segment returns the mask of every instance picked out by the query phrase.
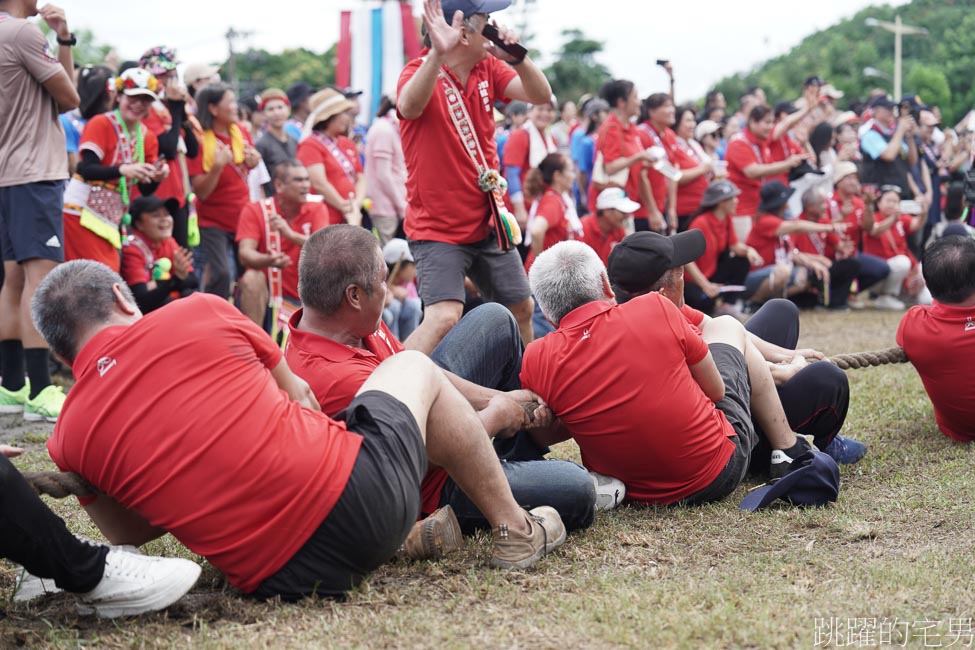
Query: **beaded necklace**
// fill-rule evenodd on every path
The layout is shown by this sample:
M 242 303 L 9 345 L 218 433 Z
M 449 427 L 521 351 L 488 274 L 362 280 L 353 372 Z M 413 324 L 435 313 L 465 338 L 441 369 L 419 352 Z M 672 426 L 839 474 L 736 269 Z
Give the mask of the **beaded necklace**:
M 122 136 L 119 143 L 119 154 L 123 163 L 132 162 L 141 164 L 145 162 L 144 141 L 143 130 L 140 123 L 136 131 L 135 151 L 133 156 L 130 147 L 131 138 L 127 125 L 122 118 L 119 109 L 115 109 L 114 113 L 116 120 L 122 131 Z M 119 189 L 126 212 L 122 219 L 123 225 L 130 225 L 132 216 L 127 212 L 130 201 L 127 179 L 121 175 L 119 185 Z

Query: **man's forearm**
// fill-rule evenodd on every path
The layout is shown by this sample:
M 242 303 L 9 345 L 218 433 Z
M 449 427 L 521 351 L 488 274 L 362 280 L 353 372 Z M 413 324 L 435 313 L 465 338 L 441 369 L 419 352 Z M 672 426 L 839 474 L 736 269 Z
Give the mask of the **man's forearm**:
M 74 68 L 72 46 L 59 45 L 58 55 L 58 59 L 64 69 L 68 75 L 69 79 L 74 79 Z M 57 37 L 67 40 L 70 36 L 70 31 L 64 39 L 60 35 Z
M 402 116 L 407 119 L 416 119 L 421 115 L 432 97 L 442 61 L 436 53 L 431 50 L 427 57 L 417 70 L 413 77 L 404 85 L 397 102 L 397 109 Z
M 451 383 L 463 396 L 471 405 L 476 410 L 481 410 L 487 407 L 488 403 L 492 397 L 499 394 L 499 391 L 481 386 L 477 384 L 464 379 L 449 371 L 444 370 L 444 372 Z
M 541 70 L 530 58 L 526 57 L 521 63 L 513 66 L 522 82 L 522 88 L 530 103 L 541 104 L 550 101 L 552 94 L 552 89 L 547 79 Z

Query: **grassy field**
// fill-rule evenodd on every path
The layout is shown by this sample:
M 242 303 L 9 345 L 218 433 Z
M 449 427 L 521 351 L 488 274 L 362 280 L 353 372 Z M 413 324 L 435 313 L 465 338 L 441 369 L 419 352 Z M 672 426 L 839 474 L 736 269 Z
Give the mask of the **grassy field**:
M 463 552 L 437 563 L 393 563 L 381 569 L 345 602 L 311 601 L 295 605 L 253 602 L 240 596 L 208 565 L 192 594 L 166 612 L 112 623 L 76 616 L 70 597 L 52 596 L 26 605 L 9 602 L 15 578 L 10 564 L 0 563 L 0 647 L 316 647 L 533 648 L 698 647 L 931 646 L 971 646 L 975 600 L 973 575 L 975 446 L 954 444 L 936 430 L 931 407 L 911 366 L 903 365 L 851 371 L 851 408 L 844 433 L 866 442 L 871 450 L 860 464 L 843 468 L 839 502 L 827 508 L 802 510 L 784 506 L 756 513 L 741 513 L 736 505 L 754 483 L 742 486 L 727 501 L 700 508 L 622 508 L 601 515 L 591 530 L 571 536 L 559 552 L 530 571 L 505 573 L 488 568 L 489 536 L 474 537 Z M 828 354 L 891 347 L 899 314 L 856 312 L 845 314 L 804 313 L 801 345 L 817 347 Z M 54 469 L 42 447 L 44 431 L 29 428 L 12 434 L 14 419 L 0 419 L 0 430 L 23 440 L 30 453 L 15 462 L 21 467 Z M 96 535 L 74 501 L 51 502 L 75 532 Z M 169 536 L 146 547 L 148 553 L 192 556 Z M 555 449 L 556 456 L 578 459 L 577 447 L 568 442 Z

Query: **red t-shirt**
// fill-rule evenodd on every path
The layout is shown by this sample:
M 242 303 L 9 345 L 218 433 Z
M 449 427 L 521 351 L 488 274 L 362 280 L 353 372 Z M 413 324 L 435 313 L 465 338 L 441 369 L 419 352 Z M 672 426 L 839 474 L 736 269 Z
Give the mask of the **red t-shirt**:
M 565 216 L 567 207 L 561 195 L 551 188 L 547 188 L 539 200 L 539 204 L 534 219 L 542 219 L 549 224 L 545 234 L 543 244 L 543 251 L 568 238 L 568 221 Z M 535 259 L 534 251 L 529 251 L 525 264 L 526 273 L 530 268 Z
M 918 373 L 934 408 L 935 418 L 939 428 L 945 435 L 959 442 L 975 441 L 975 375 L 971 371 L 975 358 L 975 308 L 948 306 L 935 301 L 931 306 L 914 306 L 904 315 L 897 330 L 896 341 L 903 349 Z
M 161 182 L 154 193 L 158 197 L 164 200 L 175 198 L 180 206 L 186 205 L 186 192 L 184 186 L 183 176 L 178 159 L 166 160 L 169 171 L 168 177 Z M 154 103 L 147 117 L 143 120 L 143 124 L 158 137 L 169 131 L 172 125 L 172 117 L 167 107 L 161 103 Z
M 763 214 L 758 217 L 753 226 L 746 241 L 747 245 L 755 249 L 763 259 L 763 264 L 753 265 L 752 268 L 759 268 L 776 263 L 776 249 L 790 254 L 794 247 L 790 235 L 777 235 L 776 233 L 783 221 L 780 217 L 769 214 Z
M 676 502 L 708 486 L 724 468 L 733 451 L 733 428 L 692 377 L 689 366 L 702 361 L 709 348 L 672 303 L 657 293 L 649 293 L 618 306 L 592 301 L 564 316 L 557 331 L 528 345 L 522 362 L 522 386 L 539 394 L 556 414 L 580 447 L 583 463 L 590 470 L 616 477 L 626 483 L 628 499 L 663 504 Z M 654 354 L 635 354 L 637 350 L 652 350 Z
M 318 412 L 301 407 L 279 389 L 270 372 L 281 360 L 281 351 L 271 339 L 225 300 L 200 293 L 162 307 L 129 326 L 111 326 L 99 332 L 81 349 L 72 368 L 77 381 L 68 396 L 47 447 L 51 457 L 63 471 L 77 472 L 99 490 L 157 527 L 164 528 L 195 553 L 203 555 L 243 592 L 250 592 L 289 561 L 328 515 L 346 486 L 363 438 Z
M 366 348 L 355 348 L 298 328 L 303 312 L 300 308 L 291 318 L 289 323 L 290 333 L 284 356 L 293 371 L 307 382 L 316 396 L 324 413 L 333 415 L 348 407 L 362 385 L 384 360 L 405 349 L 381 320 L 378 331 L 362 340 Z M 437 509 L 443 487 L 448 477 L 446 470 L 430 464 L 421 485 L 422 513 L 429 514 Z
M 315 133 L 303 140 L 298 146 L 296 156 L 299 161 L 309 168 L 314 165 L 319 164 L 323 165 L 327 180 L 344 199 L 355 193 L 355 181 L 363 170 L 355 143 L 343 136 L 334 139 L 334 143 L 338 150 L 338 155 L 345 157 L 345 163 L 341 162 L 334 157 L 327 146 Z M 345 215 L 337 209 L 326 204 L 332 223 L 345 223 Z
M 709 174 L 703 174 L 690 182 L 678 186 L 676 208 L 678 215 L 683 216 L 692 215 L 699 209 L 703 195 L 709 184 Z M 705 161 L 699 158 L 697 153 L 688 145 L 678 139 L 674 157 L 674 164 L 681 170 L 693 169 L 701 166 Z
M 701 326 L 704 320 L 705 314 L 702 312 L 693 308 L 685 303 L 680 309 L 682 315 L 695 332 L 699 334 L 701 333 Z
M 880 257 L 885 260 L 900 255 L 906 255 L 911 259 L 912 267 L 917 263 L 908 246 L 907 239 L 913 219 L 911 215 L 902 214 L 887 231 L 877 236 L 866 232 L 863 241 L 863 252 Z M 879 215 L 875 215 L 875 224 L 885 219 Z
M 781 162 L 787 160 L 792 154 L 802 154 L 805 150 L 787 133 L 775 140 L 769 141 L 769 148 L 771 156 L 767 162 Z M 772 175 L 765 177 L 765 182 L 773 180 L 778 180 L 787 185 L 789 184 L 788 171 L 783 173 Z
M 244 206 L 249 200 L 249 189 L 247 181 L 249 170 L 243 162 L 239 164 L 232 162 L 223 168 L 216 187 L 211 194 L 204 199 L 197 198 L 197 211 L 200 227 L 217 227 L 231 234 L 235 232 L 240 213 Z M 202 134 L 200 155 L 187 160 L 188 172 L 190 177 L 206 174 L 203 169 Z M 246 128 L 238 124 L 246 144 L 253 144 Z M 215 133 L 217 140 L 231 147 L 231 138 Z
M 124 134 L 114 118 L 113 113 L 103 113 L 93 117 L 84 127 L 79 143 L 79 152 L 89 150 L 99 156 L 100 164 L 107 166 L 114 166 L 126 163 L 135 162 L 134 155 L 136 144 L 133 138 L 138 136 L 132 132 L 127 140 L 130 144 L 124 151 L 120 151 L 119 146 L 120 134 Z M 158 157 L 158 140 L 155 134 L 143 124 L 141 127 L 143 135 L 144 163 L 154 163 Z M 129 189 L 134 188 L 137 184 L 128 180 Z
M 525 128 L 520 128 L 511 131 L 510 135 L 504 148 L 503 167 L 516 166 L 521 168 L 519 179 L 523 189 L 528 171 L 531 169 L 530 156 L 531 139 L 529 131 Z M 550 134 L 545 134 L 545 138 L 549 143 L 551 152 L 556 150 L 556 145 Z
M 478 172 L 460 137 L 447 110 L 443 81 L 438 78 L 432 97 L 420 116 L 411 120 L 399 115 L 403 150 L 408 172 L 407 185 L 407 206 L 404 227 L 409 239 L 436 241 L 455 244 L 468 244 L 481 241 L 488 237 L 491 227 L 488 197 L 478 186 Z M 498 99 L 507 100 L 504 92 L 517 74 L 513 68 L 494 57 L 488 56 L 477 63 L 471 71 L 465 87 L 452 72 L 444 68 L 462 95 L 488 168 L 499 169 L 499 163 L 494 137 L 495 130 L 493 102 Z M 418 57 L 407 64 L 400 75 L 397 94 L 413 76 L 424 60 Z
M 590 214 L 580 219 L 583 227 L 583 235 L 579 240 L 593 248 L 599 256 L 604 265 L 608 265 L 608 258 L 614 246 L 621 241 L 626 235 L 624 228 L 616 228 L 604 235 L 599 226 L 597 214 Z
M 127 284 L 131 286 L 151 282 L 152 269 L 156 261 L 165 258 L 172 259 L 179 246 L 174 237 L 169 237 L 157 244 L 153 244 L 137 231 L 133 230 L 129 240 L 123 242 L 120 274 Z M 146 255 L 147 249 L 150 255 Z
M 644 149 L 636 128 L 628 122 L 624 125 L 620 122 L 615 113 L 611 112 L 600 128 L 595 144 L 597 157 L 602 152 L 604 166 L 621 157 L 628 157 L 638 154 Z M 642 163 L 635 163 L 629 167 L 629 171 L 625 188 L 628 198 L 641 204 L 640 208 L 635 211 L 632 216 L 636 218 L 645 218 L 649 216 L 648 207 L 642 204 L 640 194 L 640 175 L 644 168 Z M 596 194 L 595 187 L 591 185 L 590 190 L 591 195 Z M 595 198 L 591 197 L 591 205 L 595 207 Z
M 743 216 L 756 216 L 758 212 L 758 206 L 760 202 L 759 192 L 762 184 L 767 179 L 762 177 L 751 179 L 744 175 L 743 169 L 753 164 L 768 164 L 771 160 L 771 153 L 768 141 L 759 141 L 750 130 L 746 129 L 733 136 L 728 144 L 725 156 L 728 166 L 728 178 L 740 191 L 737 214 Z
M 863 220 L 865 212 L 865 202 L 859 197 L 855 196 L 851 197 L 852 210 L 846 217 L 842 217 L 843 198 L 836 191 L 827 202 L 827 214 L 831 221 L 841 220 L 849 224 L 845 231 L 838 235 L 840 241 L 852 241 L 854 251 L 859 250 L 863 233 Z
M 240 215 L 236 230 L 236 243 L 246 239 L 257 241 L 257 252 L 268 253 L 264 212 L 261 202 L 251 202 L 245 206 Z M 327 226 L 342 222 L 341 218 L 336 222 L 333 214 L 321 203 L 307 202 L 302 204 L 299 214 L 288 223 L 293 230 L 307 236 Z M 298 267 L 301 247 L 281 235 L 281 250 L 291 258 L 292 264 L 282 269 L 282 290 L 285 297 L 298 301 Z M 280 207 L 274 198 L 274 210 L 280 214 Z
M 674 131 L 667 127 L 661 134 L 647 121 L 635 128 L 640 139 L 642 148 L 646 149 L 653 146 L 661 146 L 666 152 L 668 161 L 672 164 L 676 164 L 678 144 L 678 140 Z M 661 213 L 665 212 L 667 197 L 667 179 L 651 166 L 648 170 L 648 177 L 657 207 Z
M 709 279 L 717 270 L 717 265 L 721 254 L 735 244 L 739 243 L 731 218 L 719 219 L 710 211 L 699 215 L 691 222 L 689 229 L 699 229 L 704 235 L 706 243 L 705 252 L 695 262 L 701 272 Z
M 794 233 L 791 237 L 796 249 L 800 252 L 824 256 L 832 260 L 836 260 L 836 249 L 840 241 L 838 234 L 830 232 L 831 233 Z M 817 223 L 828 225 L 832 223 L 829 217 L 822 217 Z M 804 215 L 800 215 L 799 219 L 805 219 Z

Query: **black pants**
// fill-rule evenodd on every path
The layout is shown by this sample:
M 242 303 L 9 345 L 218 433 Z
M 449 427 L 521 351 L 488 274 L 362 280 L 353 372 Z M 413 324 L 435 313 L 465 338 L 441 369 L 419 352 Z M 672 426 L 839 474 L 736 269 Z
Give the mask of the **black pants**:
M 843 426 L 849 406 L 849 385 L 847 376 L 841 369 L 826 361 L 818 361 L 808 365 L 783 384 L 777 387 L 778 393 L 790 426 L 792 430 L 805 435 L 813 435 L 816 446 L 821 449 L 828 445 Z M 772 299 L 763 305 L 745 324 L 745 329 L 768 342 L 790 350 L 796 349 L 799 336 L 799 310 L 792 302 L 782 299 Z M 756 429 L 760 434 L 759 453 L 770 455 L 770 451 L 764 443 L 765 436 L 756 422 Z
M 817 279 L 814 284 L 818 291 L 818 295 L 813 292 L 799 294 L 792 299 L 801 308 L 809 308 L 824 304 L 829 308 L 838 309 L 847 307 L 852 282 L 861 275 L 861 261 L 855 258 L 848 258 L 834 261 L 830 269 L 830 278 L 829 301 L 826 305 L 823 283 Z
M 178 208 L 174 201 L 169 210 L 174 220 L 173 235 L 180 247 L 189 248 L 188 241 L 188 226 L 189 206 L 185 205 Z
M 750 265 L 747 258 L 732 256 L 726 249 L 719 257 L 716 270 L 708 279 L 712 282 L 724 285 L 743 285 L 750 269 Z M 713 315 L 716 298 L 709 298 L 694 282 L 685 282 L 684 296 L 686 304 L 708 315 Z M 724 294 L 722 298 L 726 301 L 733 301 L 741 294 Z
M 54 579 L 57 586 L 66 591 L 80 593 L 91 591 L 102 579 L 108 547 L 85 544 L 70 533 L 63 522 L 38 497 L 10 461 L 0 453 L 0 556 L 23 565 L 27 571 L 38 577 Z

